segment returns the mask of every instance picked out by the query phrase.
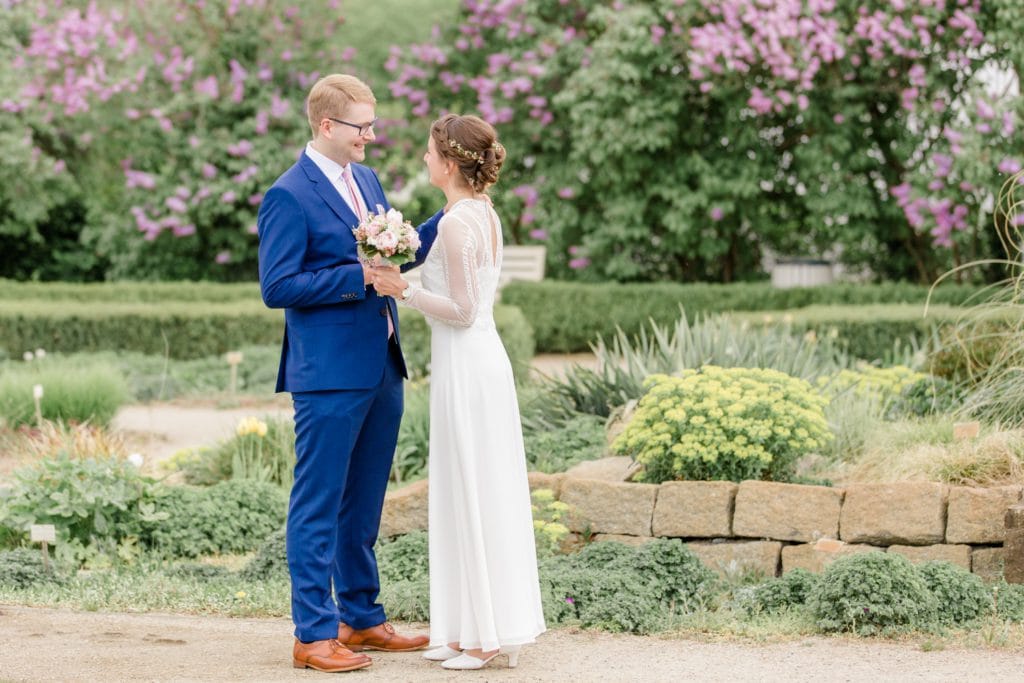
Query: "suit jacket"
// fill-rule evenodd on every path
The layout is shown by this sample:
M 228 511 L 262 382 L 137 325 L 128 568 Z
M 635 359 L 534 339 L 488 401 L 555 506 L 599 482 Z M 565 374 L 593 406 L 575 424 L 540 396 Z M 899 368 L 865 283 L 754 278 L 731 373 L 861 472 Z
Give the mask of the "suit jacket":
M 373 388 L 380 382 L 387 356 L 387 311 L 394 319 L 396 341 L 400 341 L 396 304 L 391 297 L 379 296 L 372 287 L 365 287 L 353 231 L 359 220 L 320 168 L 303 152 L 297 163 L 284 173 L 264 195 L 257 221 L 259 240 L 259 270 L 262 298 L 268 307 L 285 309 L 285 328 L 276 391 L 297 392 Z M 368 167 L 352 163 L 353 175 L 367 207 L 373 212 L 378 204 L 390 209 L 376 173 Z M 441 211 L 418 228 L 422 245 L 412 266 L 421 264 L 437 235 Z M 407 376 L 403 360 L 402 371 Z

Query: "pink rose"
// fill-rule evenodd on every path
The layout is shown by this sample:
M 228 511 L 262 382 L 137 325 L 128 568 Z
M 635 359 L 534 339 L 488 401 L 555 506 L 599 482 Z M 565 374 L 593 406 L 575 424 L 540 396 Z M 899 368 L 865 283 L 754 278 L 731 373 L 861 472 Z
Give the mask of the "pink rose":
M 394 232 L 388 231 L 384 231 L 377 235 L 375 241 L 377 248 L 386 254 L 390 256 L 398 245 L 398 239 Z

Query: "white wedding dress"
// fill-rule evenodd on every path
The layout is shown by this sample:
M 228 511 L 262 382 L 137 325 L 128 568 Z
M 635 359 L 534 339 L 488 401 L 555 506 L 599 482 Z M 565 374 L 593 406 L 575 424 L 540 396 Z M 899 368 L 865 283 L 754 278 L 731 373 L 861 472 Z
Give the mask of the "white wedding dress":
M 495 326 L 493 312 L 502 257 L 501 228 L 494 210 L 483 200 L 465 199 L 455 203 L 440 222 L 438 236 L 421 270 L 422 287 L 414 288 L 404 303 L 424 313 L 432 329 L 431 358 L 429 479 L 430 645 L 458 642 L 462 648 L 480 648 L 485 651 L 531 642 L 546 629 L 541 603 L 531 507 L 519 410 L 511 365 Z

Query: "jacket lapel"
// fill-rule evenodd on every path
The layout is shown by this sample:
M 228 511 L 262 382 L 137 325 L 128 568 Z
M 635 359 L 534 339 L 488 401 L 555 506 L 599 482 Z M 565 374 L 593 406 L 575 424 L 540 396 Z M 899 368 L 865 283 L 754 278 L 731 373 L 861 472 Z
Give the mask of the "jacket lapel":
M 299 162 L 307 177 L 314 185 L 316 191 L 343 223 L 347 226 L 354 226 L 358 225 L 358 219 L 330 181 L 313 161 L 303 152 Z

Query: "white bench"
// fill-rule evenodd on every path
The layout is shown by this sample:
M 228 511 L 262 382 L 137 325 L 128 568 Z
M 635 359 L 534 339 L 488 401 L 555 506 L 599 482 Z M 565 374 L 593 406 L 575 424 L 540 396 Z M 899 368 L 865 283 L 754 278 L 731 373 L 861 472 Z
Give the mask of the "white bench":
M 499 277 L 499 290 L 512 280 L 539 281 L 543 279 L 545 270 L 546 247 L 542 245 L 508 245 L 504 247 L 503 254 L 502 268 Z M 413 284 L 420 285 L 420 268 L 415 268 L 403 274 L 404 279 Z

